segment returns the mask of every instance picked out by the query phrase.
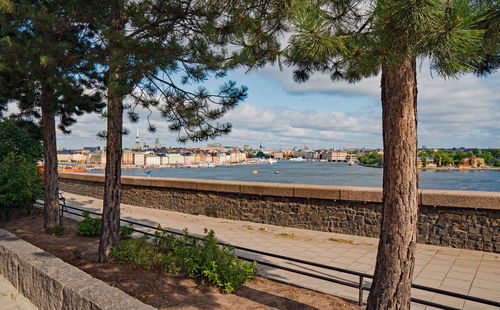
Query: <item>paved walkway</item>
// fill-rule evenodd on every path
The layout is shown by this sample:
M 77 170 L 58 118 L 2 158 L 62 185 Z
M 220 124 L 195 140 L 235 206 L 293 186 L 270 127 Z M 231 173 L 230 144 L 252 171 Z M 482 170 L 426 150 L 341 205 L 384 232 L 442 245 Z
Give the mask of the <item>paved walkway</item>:
M 179 230 L 187 227 L 190 233 L 202 234 L 205 228 L 214 230 L 218 239 L 232 244 L 284 255 L 319 263 L 373 274 L 376 259 L 378 239 L 261 224 L 200 216 L 122 204 L 121 211 L 122 217 L 154 226 L 159 223 L 162 227 Z M 418 244 L 414 274 L 414 283 L 496 301 L 500 302 L 500 254 L 427 245 Z M 259 272 L 268 277 L 355 300 L 358 298 L 358 290 L 352 288 L 272 268 L 260 267 Z M 463 309 L 500 309 L 493 307 L 414 289 L 411 296 Z M 265 261 L 278 262 L 286 266 L 358 283 L 358 277 L 303 265 L 266 258 Z M 67 205 L 94 210 L 102 209 L 102 200 L 63 192 Z M 414 303 L 411 309 L 432 309 Z M 252 258 L 260 256 L 246 255 Z
M 37 309 L 28 299 L 18 292 L 16 288 L 6 279 L 0 275 L 0 309 L 5 310 L 35 310 Z

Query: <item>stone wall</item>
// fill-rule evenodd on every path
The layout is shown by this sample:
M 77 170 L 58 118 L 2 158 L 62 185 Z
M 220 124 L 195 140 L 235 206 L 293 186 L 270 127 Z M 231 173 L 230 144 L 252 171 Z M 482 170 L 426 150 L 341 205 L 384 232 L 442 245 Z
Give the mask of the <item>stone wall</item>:
M 215 217 L 284 226 L 365 236 L 378 237 L 379 231 L 382 191 L 378 188 L 326 186 L 204 180 L 132 177 L 122 177 L 122 202 L 133 205 Z M 500 252 L 500 193 L 484 192 L 420 190 L 419 195 L 419 205 L 418 242 L 487 251 Z M 65 173 L 60 175 L 61 190 L 102 199 L 104 176 L 98 175 Z

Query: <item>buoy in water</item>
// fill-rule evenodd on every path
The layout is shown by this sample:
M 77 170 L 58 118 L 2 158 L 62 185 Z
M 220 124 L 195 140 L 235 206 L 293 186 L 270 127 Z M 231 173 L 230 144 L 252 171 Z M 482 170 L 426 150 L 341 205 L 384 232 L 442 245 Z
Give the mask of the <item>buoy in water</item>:
M 257 170 L 253 170 L 252 173 L 254 174 L 258 174 L 258 171 Z

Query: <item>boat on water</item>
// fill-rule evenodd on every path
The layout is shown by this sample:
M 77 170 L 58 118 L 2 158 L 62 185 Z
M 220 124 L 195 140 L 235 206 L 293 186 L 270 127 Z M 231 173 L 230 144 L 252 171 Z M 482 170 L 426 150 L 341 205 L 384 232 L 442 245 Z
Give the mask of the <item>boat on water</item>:
M 274 171 L 274 174 L 279 174 L 280 172 L 281 171 L 278 170 Z
M 301 162 L 306 160 L 305 159 L 301 157 L 296 157 L 298 158 L 291 158 L 288 160 L 293 161 Z
M 352 159 L 348 161 L 349 165 L 350 166 L 354 166 L 355 164 L 354 159 L 353 161 Z
M 65 168 L 61 169 L 58 169 L 58 172 L 85 172 L 88 170 L 85 168 Z
M 277 162 L 277 160 L 272 158 L 270 158 L 267 160 L 269 164 L 273 164 Z

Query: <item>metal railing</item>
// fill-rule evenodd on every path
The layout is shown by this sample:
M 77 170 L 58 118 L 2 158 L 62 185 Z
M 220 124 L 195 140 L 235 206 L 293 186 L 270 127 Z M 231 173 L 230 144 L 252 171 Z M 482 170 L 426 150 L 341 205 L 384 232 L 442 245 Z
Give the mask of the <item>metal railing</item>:
M 261 260 L 255 259 L 251 259 L 245 256 L 237 255 L 240 258 L 247 261 L 256 262 L 261 265 L 283 270 L 342 285 L 358 289 L 358 305 L 363 305 L 363 291 L 370 291 L 371 283 L 365 283 L 365 279 L 373 279 L 373 275 L 356 271 L 303 260 L 278 254 L 266 252 L 254 249 L 232 245 L 231 246 L 241 251 L 252 253 L 264 256 L 276 258 L 287 261 L 352 275 L 357 276 L 359 280 L 357 283 L 343 279 L 339 279 L 292 268 Z M 500 307 L 500 302 L 490 300 L 435 288 L 417 284 L 411 284 L 412 288 L 443 295 L 493 306 Z M 66 213 L 82 217 L 83 211 L 96 216 L 103 216 L 100 213 L 66 205 L 64 197 L 61 197 L 60 202 L 61 217 Z M 159 230 L 178 235 L 183 235 L 184 232 L 156 227 L 149 225 L 124 219 L 120 219 L 120 221 L 126 223 L 137 226 L 155 230 Z M 412 296 L 411 301 L 419 304 L 447 310 L 457 310 L 461 309 L 413 297 Z M 150 236 L 155 236 L 154 234 L 131 227 L 132 231 Z M 230 244 L 218 241 L 219 245 L 228 245 Z M 189 236 L 198 239 L 202 238 L 190 234 Z M 80 213 L 73 212 L 72 210 L 80 211 Z M 38 203 L 43 204 L 43 202 Z

